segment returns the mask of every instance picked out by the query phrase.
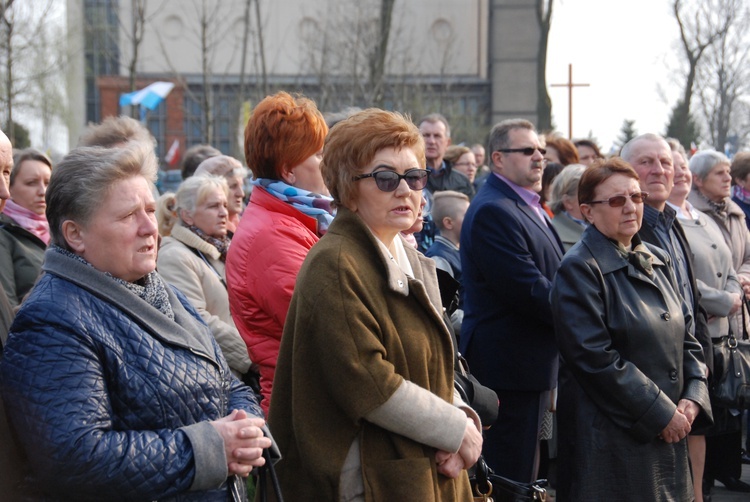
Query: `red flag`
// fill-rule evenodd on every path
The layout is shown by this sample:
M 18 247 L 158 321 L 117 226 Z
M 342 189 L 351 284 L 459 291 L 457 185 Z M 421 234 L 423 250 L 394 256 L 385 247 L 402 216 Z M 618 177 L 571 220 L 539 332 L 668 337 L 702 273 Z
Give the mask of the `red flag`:
M 179 140 L 175 139 L 165 156 L 165 161 L 169 166 L 173 167 L 176 165 L 179 158 Z

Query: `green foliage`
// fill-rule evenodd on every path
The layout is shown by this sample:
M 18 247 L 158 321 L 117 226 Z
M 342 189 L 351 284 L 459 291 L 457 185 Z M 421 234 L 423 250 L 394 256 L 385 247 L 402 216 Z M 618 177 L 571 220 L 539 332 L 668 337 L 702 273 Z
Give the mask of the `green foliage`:
M 22 125 L 14 121 L 13 124 L 13 147 L 17 149 L 23 149 L 31 147 L 30 138 L 30 134 L 28 129 Z
M 634 126 L 636 120 L 631 120 L 625 119 L 621 127 L 620 134 L 617 139 L 617 144 L 621 147 L 634 138 L 638 135 L 637 131 Z
M 677 139 L 687 151 L 690 151 L 691 143 L 699 144 L 700 129 L 691 113 L 688 111 L 686 117 L 686 109 L 681 101 L 676 104 L 672 110 L 669 121 L 667 125 L 665 136 Z

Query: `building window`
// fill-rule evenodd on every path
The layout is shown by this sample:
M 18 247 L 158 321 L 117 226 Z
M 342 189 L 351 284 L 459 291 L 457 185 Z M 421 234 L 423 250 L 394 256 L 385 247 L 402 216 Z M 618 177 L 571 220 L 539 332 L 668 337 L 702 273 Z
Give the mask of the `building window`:
M 101 119 L 100 98 L 99 90 L 96 85 L 96 78 L 103 75 L 115 75 L 119 73 L 119 48 L 117 39 L 119 27 L 118 17 L 119 5 L 118 0 L 84 0 L 83 4 L 84 8 L 85 25 L 84 42 L 85 51 L 84 58 L 86 64 L 85 71 L 85 76 L 87 92 L 86 109 L 86 121 L 98 123 Z

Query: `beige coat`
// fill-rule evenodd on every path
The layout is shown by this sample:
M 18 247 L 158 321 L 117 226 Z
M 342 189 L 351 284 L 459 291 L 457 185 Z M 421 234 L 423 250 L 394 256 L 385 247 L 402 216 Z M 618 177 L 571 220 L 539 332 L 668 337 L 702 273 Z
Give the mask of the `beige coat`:
M 725 216 L 717 214 L 694 186 L 688 198 L 689 202 L 693 204 L 694 208 L 705 213 L 717 223 L 727 244 L 732 252 L 733 266 L 740 280 L 750 280 L 750 234 L 745 222 L 745 215 L 741 208 L 733 201 L 727 197 L 727 211 Z M 741 315 L 739 311 L 730 321 L 731 326 L 736 334 L 742 335 L 742 328 Z M 746 319 L 746 324 L 750 324 L 750 319 Z
M 239 376 L 247 372 L 251 364 L 246 345 L 240 336 L 231 317 L 225 279 L 225 268 L 217 249 L 185 227 L 178 224 L 172 230 L 171 236 L 163 239 L 158 255 L 157 264 L 158 271 L 165 280 L 179 289 L 196 309 L 207 324 L 220 347 L 231 369 Z

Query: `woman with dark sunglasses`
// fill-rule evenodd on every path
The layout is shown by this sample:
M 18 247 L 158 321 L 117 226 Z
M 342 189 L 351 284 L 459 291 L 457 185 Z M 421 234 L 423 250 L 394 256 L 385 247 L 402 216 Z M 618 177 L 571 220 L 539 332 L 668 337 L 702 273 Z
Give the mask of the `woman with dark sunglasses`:
M 406 244 L 398 233 L 411 228 L 418 216 L 426 179 L 424 141 L 417 128 L 400 114 L 369 108 L 335 125 L 325 142 L 322 172 L 339 212 L 324 237 L 313 247 L 300 270 L 281 342 L 269 420 L 285 457 L 276 465 L 284 493 L 292 500 L 307 501 L 422 500 L 447 501 L 472 501 L 466 468 L 474 464 L 482 448 L 481 423 L 474 412 L 453 395 L 453 345 L 445 323 L 434 262 Z
M 710 423 L 711 416 L 703 352 L 690 327 L 693 318 L 679 292 L 666 252 L 640 241 L 636 235 L 641 225 L 646 195 L 640 188 L 638 175 L 628 163 L 618 157 L 592 164 L 581 176 L 578 193 L 582 213 L 589 223 L 579 242 L 566 253 L 552 285 L 551 300 L 557 341 L 561 357 L 557 414 L 559 431 L 557 500 L 561 502 L 611 500 L 694 500 L 688 457 L 687 436 L 693 424 Z

